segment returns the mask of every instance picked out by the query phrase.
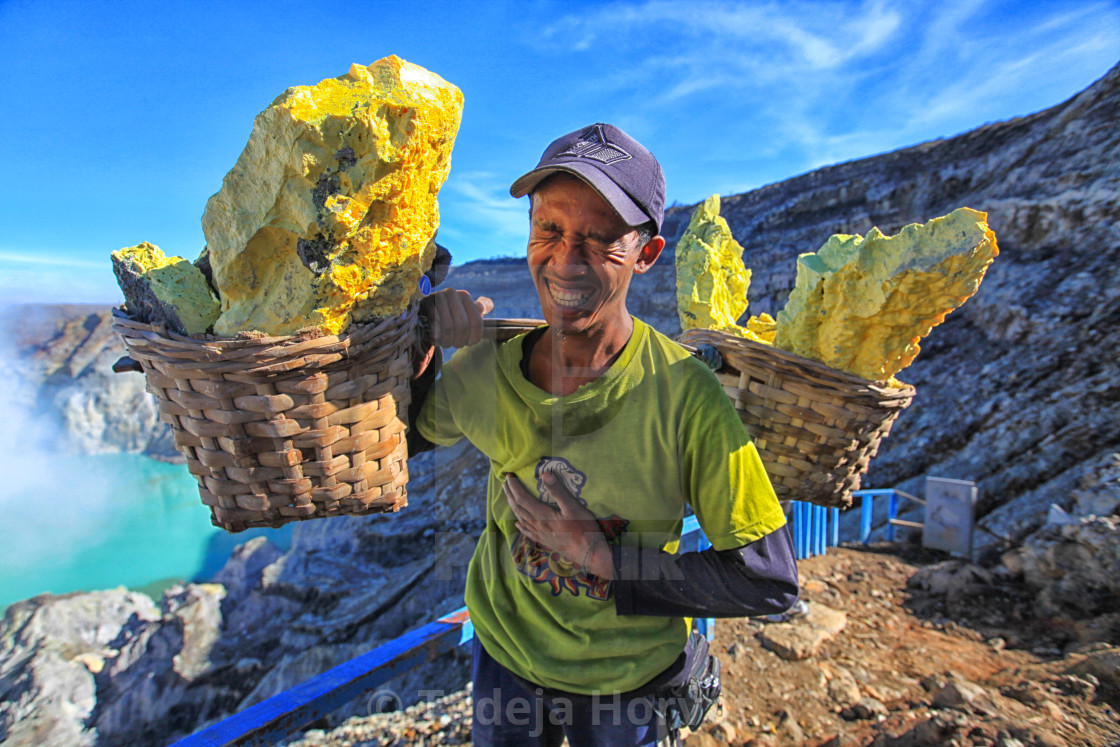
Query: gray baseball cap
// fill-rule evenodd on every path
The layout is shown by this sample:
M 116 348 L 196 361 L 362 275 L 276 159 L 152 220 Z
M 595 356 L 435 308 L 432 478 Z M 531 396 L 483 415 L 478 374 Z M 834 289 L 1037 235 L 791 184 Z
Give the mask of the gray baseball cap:
M 575 175 L 593 187 L 615 210 L 628 225 L 637 226 L 653 220 L 659 233 L 664 216 L 665 194 L 665 178 L 658 160 L 643 146 L 619 128 L 609 124 L 597 123 L 558 138 L 548 146 L 536 167 L 519 178 L 511 185 L 510 192 L 513 197 L 520 197 L 532 192 L 541 181 L 553 174 L 562 172 Z

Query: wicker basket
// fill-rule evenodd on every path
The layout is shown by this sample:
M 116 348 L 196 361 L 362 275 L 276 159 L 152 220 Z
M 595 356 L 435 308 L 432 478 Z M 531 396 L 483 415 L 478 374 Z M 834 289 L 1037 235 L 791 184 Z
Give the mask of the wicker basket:
M 148 389 L 158 397 L 162 419 L 170 425 L 176 445 L 199 484 L 201 501 L 211 508 L 213 524 L 231 532 L 313 518 L 397 511 L 407 503 L 407 447 L 405 437 L 411 371 L 410 354 L 416 323 L 415 308 L 375 325 L 356 326 L 342 336 L 300 336 L 224 339 L 196 339 L 168 332 L 164 327 L 137 322 L 116 309 L 112 328 L 124 338 L 130 357 L 139 363 L 146 376 Z
M 717 374 L 757 447 L 779 499 L 808 501 L 823 506 L 848 508 L 872 457 L 900 413 L 911 401 L 916 390 L 910 385 L 890 388 L 774 347 L 711 330 L 687 330 L 679 339 L 689 345 L 711 344 L 722 354 L 726 367 Z

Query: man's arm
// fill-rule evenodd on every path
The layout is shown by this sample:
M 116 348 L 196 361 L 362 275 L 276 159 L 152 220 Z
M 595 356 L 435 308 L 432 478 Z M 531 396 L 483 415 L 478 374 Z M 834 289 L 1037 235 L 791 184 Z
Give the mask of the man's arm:
M 493 302 L 485 296 L 473 300 L 465 290 L 444 289 L 425 297 L 420 305 L 421 333 L 412 356 L 414 373 L 411 383 L 411 396 L 408 411 L 408 433 L 407 437 L 409 454 L 414 455 L 435 448 L 435 444 L 425 439 L 416 426 L 423 404 L 434 385 L 442 364 L 442 347 L 466 347 L 482 340 L 482 317 L 493 309 Z
M 624 615 L 687 616 L 698 617 L 737 617 L 776 613 L 790 608 L 798 599 L 798 575 L 792 542 L 787 525 L 741 547 L 727 550 L 710 549 L 673 555 L 656 549 L 616 546 L 611 547 L 615 576 L 613 590 L 617 614 Z
M 714 547 L 700 552 L 672 554 L 655 547 L 612 547 L 613 591 L 618 614 L 729 617 L 777 613 L 789 608 L 798 600 L 798 575 L 792 540 L 781 509 L 757 451 L 726 394 L 715 378 L 706 371 L 687 379 L 686 411 L 680 420 L 679 445 L 682 490 Z
M 434 449 L 436 445 L 424 438 L 416 426 L 423 404 L 434 385 L 438 374 L 442 366 L 442 349 L 434 345 L 430 350 L 417 353 L 413 355 L 414 369 L 419 371 L 410 382 L 410 401 L 408 409 L 408 421 L 407 440 L 408 452 L 410 456 Z

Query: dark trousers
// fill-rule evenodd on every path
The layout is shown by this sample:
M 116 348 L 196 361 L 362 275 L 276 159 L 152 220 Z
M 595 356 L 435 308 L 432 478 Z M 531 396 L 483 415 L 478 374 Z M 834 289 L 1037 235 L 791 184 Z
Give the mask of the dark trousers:
M 561 693 L 530 685 L 519 679 L 489 655 L 476 637 L 473 644 L 472 678 L 473 682 L 473 716 L 472 741 L 475 747 L 559 747 L 566 735 L 571 747 L 655 747 L 664 733 L 650 697 L 644 696 L 628 698 L 607 694 L 600 696 Z

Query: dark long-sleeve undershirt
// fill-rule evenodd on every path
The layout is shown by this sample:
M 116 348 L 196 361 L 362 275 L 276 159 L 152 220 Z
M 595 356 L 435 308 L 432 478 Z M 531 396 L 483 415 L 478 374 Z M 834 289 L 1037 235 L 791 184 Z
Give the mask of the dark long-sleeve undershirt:
M 783 527 L 740 548 L 671 554 L 655 549 L 615 545 L 611 547 L 616 578 L 612 585 L 618 615 L 684 616 L 701 617 L 737 617 L 775 613 L 788 609 L 797 601 L 799 586 L 793 545 L 787 526 Z
M 410 401 L 408 412 L 407 446 L 409 455 L 414 456 L 420 453 L 434 449 L 436 445 L 423 437 L 416 425 L 423 403 L 434 384 L 442 365 L 443 358 L 442 349 L 437 346 L 434 350 L 433 356 L 428 366 L 420 376 L 411 380 L 410 385 Z

